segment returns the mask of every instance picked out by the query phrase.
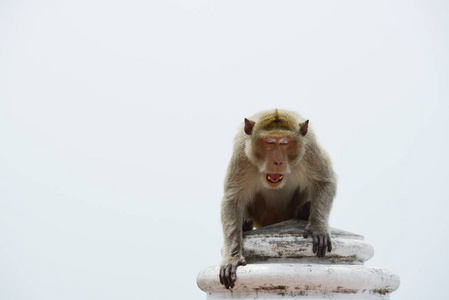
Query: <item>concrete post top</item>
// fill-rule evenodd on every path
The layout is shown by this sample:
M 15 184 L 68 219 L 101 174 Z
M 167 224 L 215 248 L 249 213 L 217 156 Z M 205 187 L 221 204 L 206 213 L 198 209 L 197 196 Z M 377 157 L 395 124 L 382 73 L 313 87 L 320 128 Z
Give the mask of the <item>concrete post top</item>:
M 365 241 L 363 236 L 330 227 L 330 233 L 333 246 L 332 252 L 326 254 L 324 258 L 318 258 L 312 251 L 312 238 L 303 238 L 303 233 L 307 222 L 299 220 L 290 220 L 259 229 L 246 232 L 243 235 L 244 239 L 243 246 L 243 254 L 248 263 L 267 263 L 286 262 L 307 263 L 330 264 L 362 264 L 374 256 L 374 250 L 372 246 Z
M 389 294 L 399 287 L 399 277 L 388 269 L 369 267 L 361 265 L 290 264 L 280 263 L 278 264 L 250 264 L 238 268 L 236 286 L 231 290 L 226 290 L 220 283 L 218 279 L 219 266 L 209 267 L 199 273 L 197 281 L 198 287 L 208 294 L 208 299 L 275 299 L 287 297 L 290 299 L 298 297 L 312 298 L 368 299 L 388 299 Z
M 389 294 L 399 287 L 400 281 L 398 276 L 387 269 L 363 266 L 364 262 L 372 257 L 374 253 L 372 246 L 364 241 L 363 236 L 330 227 L 330 233 L 333 245 L 332 252 L 328 253 L 322 258 L 318 258 L 312 251 L 312 239 L 302 237 L 307 221 L 290 220 L 259 229 L 243 233 L 243 254 L 249 264 L 237 267 L 237 280 L 232 290 L 227 290 L 219 281 L 219 274 L 220 266 L 209 267 L 200 272 L 197 279 L 197 284 L 207 295 L 207 299 L 278 299 L 282 298 L 297 299 L 389 299 Z

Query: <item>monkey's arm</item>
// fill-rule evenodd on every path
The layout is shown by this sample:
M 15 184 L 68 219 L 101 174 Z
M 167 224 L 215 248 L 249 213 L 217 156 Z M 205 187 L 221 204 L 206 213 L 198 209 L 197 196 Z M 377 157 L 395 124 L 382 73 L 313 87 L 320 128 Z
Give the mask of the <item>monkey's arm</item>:
M 318 257 L 323 257 L 326 252 L 326 248 L 330 253 L 332 249 L 332 244 L 329 232 L 328 220 L 333 200 L 336 193 L 336 186 L 335 179 L 331 181 L 314 182 L 310 188 L 311 195 L 311 202 L 309 222 L 305 229 L 304 236 L 306 238 L 311 235 L 313 240 L 313 252 L 317 254 Z
M 221 215 L 223 227 L 224 240 L 223 253 L 223 259 L 221 264 L 219 277 L 220 279 L 220 283 L 224 285 L 226 289 L 233 288 L 236 280 L 236 271 L 238 266 L 247 264 L 242 254 L 242 237 L 243 211 L 238 201 L 238 197 L 232 193 L 228 191 L 224 196 L 221 207 Z

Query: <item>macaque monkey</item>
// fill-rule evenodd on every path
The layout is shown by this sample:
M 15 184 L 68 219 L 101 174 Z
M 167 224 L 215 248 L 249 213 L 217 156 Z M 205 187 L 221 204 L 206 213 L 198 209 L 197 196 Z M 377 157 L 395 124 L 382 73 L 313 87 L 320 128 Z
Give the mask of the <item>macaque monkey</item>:
M 260 112 L 249 119 L 244 119 L 244 126 L 236 136 L 232 157 L 228 168 L 224 186 L 224 194 L 221 205 L 221 215 L 224 237 L 224 245 L 222 251 L 223 259 L 221 263 L 219 278 L 221 283 L 228 289 L 234 287 L 237 267 L 246 263 L 242 253 L 242 232 L 295 218 L 301 218 L 309 221 L 304 233 L 305 238 L 311 236 L 313 241 L 313 251 L 318 257 L 322 257 L 333 249 L 329 233 L 328 221 L 333 199 L 336 193 L 336 177 L 328 154 L 319 145 L 309 125 L 309 121 L 290 111 L 276 110 Z

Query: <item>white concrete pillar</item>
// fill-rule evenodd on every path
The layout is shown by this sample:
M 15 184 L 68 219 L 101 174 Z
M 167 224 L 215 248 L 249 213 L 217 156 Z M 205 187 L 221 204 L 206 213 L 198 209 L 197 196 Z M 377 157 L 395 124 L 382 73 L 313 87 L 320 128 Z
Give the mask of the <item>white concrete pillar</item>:
M 244 255 L 248 264 L 237 268 L 237 280 L 232 290 L 227 290 L 219 281 L 219 266 L 209 267 L 199 273 L 197 280 L 198 287 L 207 294 L 207 299 L 278 299 L 282 298 L 301 299 L 389 299 L 389 294 L 399 287 L 399 277 L 387 269 L 364 266 L 363 263 L 372 257 L 374 252 L 372 246 L 364 241 L 362 236 L 331 228 L 331 235 L 334 249 L 323 258 L 318 258 L 313 254 L 311 239 L 304 239 L 302 235 L 306 222 L 295 220 L 288 221 L 248 232 L 244 233 Z

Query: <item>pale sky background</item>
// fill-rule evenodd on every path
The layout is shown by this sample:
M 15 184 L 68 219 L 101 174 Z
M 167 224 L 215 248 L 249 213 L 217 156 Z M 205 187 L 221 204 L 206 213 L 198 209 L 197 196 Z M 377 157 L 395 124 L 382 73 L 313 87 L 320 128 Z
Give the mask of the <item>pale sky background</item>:
M 225 172 L 231 153 L 233 137 L 244 118 L 264 109 L 279 108 L 293 109 L 309 119 L 320 141 L 332 157 L 340 182 L 330 221 L 331 226 L 363 235 L 375 250 L 375 256 L 366 265 L 390 268 L 401 277 L 401 287 L 391 295 L 391 300 L 446 299 L 449 279 L 449 220 L 449 6 L 447 1 L 123 1 L 0 1 L 0 300 L 115 299 L 205 299 L 205 295 L 196 285 L 196 275 L 207 266 L 219 264 L 222 239 L 219 209 Z

